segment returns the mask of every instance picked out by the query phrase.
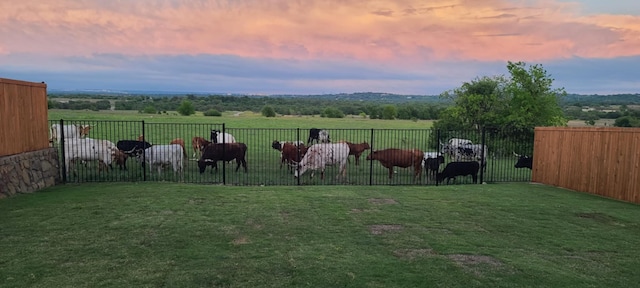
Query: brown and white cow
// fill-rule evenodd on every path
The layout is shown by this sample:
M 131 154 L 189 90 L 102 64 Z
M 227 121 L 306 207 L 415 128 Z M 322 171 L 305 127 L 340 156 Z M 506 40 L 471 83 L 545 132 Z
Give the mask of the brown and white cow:
M 310 146 L 306 153 L 298 165 L 297 169 L 294 174 L 295 177 L 299 177 L 308 170 L 321 170 L 321 179 L 324 179 L 324 172 L 327 166 L 339 165 L 340 173 L 335 177 L 337 178 L 341 175 L 346 178 L 346 167 L 349 154 L 349 146 L 345 143 L 321 143 Z M 310 176 L 313 177 L 313 172 Z
M 193 157 L 192 155 L 192 157 L 197 159 L 195 155 L 201 155 L 197 157 L 200 157 L 202 154 L 202 152 L 206 146 L 212 143 L 204 138 L 202 137 L 196 136 L 192 138 Z
M 422 167 L 424 152 L 418 149 L 407 150 L 394 148 L 389 148 L 387 149 L 373 151 L 367 156 L 366 160 L 378 160 L 389 172 L 389 179 L 393 179 L 393 167 L 399 167 L 403 168 L 414 167 L 414 180 L 419 179 L 422 171 Z
M 68 125 L 53 124 L 50 128 L 51 137 L 49 141 L 51 143 L 55 142 L 59 144 L 62 136 L 62 132 L 64 132 L 64 139 L 70 139 L 85 138 L 89 134 L 89 130 L 93 127 L 89 125 L 72 124 Z
M 274 140 L 272 143 L 272 148 L 277 150 L 281 152 L 280 168 L 282 168 L 284 164 L 288 165 L 290 171 L 292 172 L 294 167 L 296 163 L 300 162 L 306 153 L 308 149 L 302 141 L 280 141 Z

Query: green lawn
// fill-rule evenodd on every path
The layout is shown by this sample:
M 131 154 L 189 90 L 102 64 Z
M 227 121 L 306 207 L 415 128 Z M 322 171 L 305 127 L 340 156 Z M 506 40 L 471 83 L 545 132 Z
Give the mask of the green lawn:
M 164 183 L 63 184 L 32 194 L 19 195 L 0 201 L 0 287 L 636 287 L 640 281 L 640 245 L 640 208 L 636 205 L 546 186 L 529 184 L 461 185 L 438 187 L 403 186 L 372 186 L 241 187 Z

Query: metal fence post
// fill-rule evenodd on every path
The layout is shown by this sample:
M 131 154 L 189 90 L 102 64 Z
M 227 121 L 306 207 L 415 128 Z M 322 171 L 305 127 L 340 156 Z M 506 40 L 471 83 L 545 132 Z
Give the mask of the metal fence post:
M 486 132 L 485 127 L 482 128 L 481 137 L 481 142 L 482 144 L 481 149 L 482 147 L 480 154 L 481 154 L 480 173 L 480 179 L 479 184 L 482 184 L 484 180 L 483 175 L 484 177 L 484 167 L 486 167 L 486 161 L 485 157 L 488 155 L 485 155 L 486 141 Z
M 59 147 L 61 151 L 62 167 L 62 182 L 66 184 L 67 182 L 67 173 L 66 160 L 65 162 L 66 157 L 65 153 L 64 128 L 64 120 L 60 118 L 60 124 L 59 122 L 60 128 L 60 135 L 58 135 L 59 139 L 58 138 L 61 147 Z
M 225 136 L 226 130 L 225 123 L 222 123 L 222 155 L 225 155 L 225 148 L 226 144 L 225 142 L 226 138 Z M 222 163 L 222 169 L 223 185 L 226 185 L 226 161 L 223 160 Z
M 438 151 L 439 151 L 437 155 L 440 155 L 442 148 L 440 144 L 441 143 L 440 136 L 440 129 L 437 129 L 436 132 L 437 143 L 436 144 L 438 148 L 437 152 Z M 436 186 L 439 186 L 438 179 L 437 179 L 439 171 L 438 172 L 439 168 L 437 169 L 436 174 Z M 439 163 L 439 159 L 437 162 L 437 163 Z M 438 168 L 439 167 L 439 164 L 438 164 Z M 443 155 L 442 155 L 443 157 L 445 156 Z M 446 165 L 445 166 L 446 168 Z
M 146 142 L 147 136 L 146 138 L 145 127 L 145 122 L 143 119 L 141 122 L 142 128 L 143 142 L 142 146 L 143 150 L 142 157 L 143 161 L 142 162 L 143 172 L 142 170 L 143 176 L 143 181 L 147 181 L 147 175 L 146 170 L 147 172 L 146 165 L 146 146 L 144 143 Z M 149 168 L 151 167 L 150 165 Z
M 300 177 L 301 179 L 300 170 L 300 165 L 298 164 L 296 164 L 296 172 L 298 173 L 298 177 L 296 177 L 296 181 L 298 186 L 302 185 L 301 184 Z M 296 130 L 297 134 L 296 138 L 300 141 L 300 128 L 297 128 Z M 298 147 L 298 158 L 301 163 L 300 154 L 299 145 L 297 145 Z
M 370 163 L 369 168 L 369 184 L 370 186 L 373 185 L 373 160 L 372 160 L 368 163 Z M 370 135 L 370 146 L 371 152 L 369 153 L 373 153 L 374 149 L 374 130 L 372 127 Z

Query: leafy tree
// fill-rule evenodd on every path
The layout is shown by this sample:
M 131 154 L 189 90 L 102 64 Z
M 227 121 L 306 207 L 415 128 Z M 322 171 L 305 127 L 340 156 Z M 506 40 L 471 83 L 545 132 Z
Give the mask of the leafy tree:
M 222 115 L 218 110 L 214 109 L 210 109 L 206 111 L 202 114 L 205 116 L 214 116 L 218 117 Z
M 509 108 L 510 112 L 506 120 L 506 126 L 520 130 L 529 129 L 538 126 L 566 126 L 567 121 L 564 117 L 560 104 L 562 97 L 567 96 L 564 88 L 553 89 L 552 86 L 554 79 L 550 77 L 541 65 L 536 64 L 527 68 L 525 62 L 519 62 L 513 63 L 509 61 L 507 67 L 511 75 L 511 78 L 506 90 L 510 97 Z
M 616 127 L 640 127 L 640 120 L 634 117 L 630 116 L 623 116 L 621 117 L 616 119 L 614 123 L 615 128 Z
M 393 105 L 387 105 L 383 107 L 382 115 L 382 119 L 388 120 L 392 120 L 396 118 L 398 114 L 397 108 Z
M 481 129 L 488 126 L 501 126 L 508 111 L 508 96 L 505 92 L 505 88 L 508 84 L 507 80 L 503 77 L 486 77 L 477 78 L 469 82 L 465 82 L 461 87 L 457 88 L 452 91 L 444 92 L 441 97 L 452 100 L 453 105 L 444 110 L 444 116 L 443 120 L 456 122 L 446 124 L 460 129 Z
M 156 114 L 156 108 L 150 105 L 148 106 L 146 106 L 142 111 L 142 113 L 149 114 Z
M 340 110 L 336 108 L 332 107 L 328 107 L 322 112 L 321 117 L 334 118 L 344 118 L 344 113 Z
M 184 116 L 188 116 L 193 114 L 195 113 L 195 109 L 191 101 L 187 100 L 183 100 L 177 110 L 178 113 Z
M 275 112 L 274 108 L 268 105 L 266 107 L 265 105 L 261 111 L 261 114 L 266 117 L 274 117 L 276 116 L 276 112 Z

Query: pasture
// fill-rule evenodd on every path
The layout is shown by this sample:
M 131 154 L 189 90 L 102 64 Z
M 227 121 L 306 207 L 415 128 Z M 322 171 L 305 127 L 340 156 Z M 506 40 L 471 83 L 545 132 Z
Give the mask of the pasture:
M 172 181 L 192 183 L 221 183 L 235 185 L 429 185 L 436 185 L 435 180 L 424 171 L 419 183 L 413 180 L 413 171 L 409 168 L 396 168 L 393 179 L 388 178 L 388 170 L 375 161 L 366 161 L 367 151 L 361 156 L 359 167 L 351 156 L 346 180 L 336 180 L 337 168 L 329 167 L 324 180 L 319 177 L 310 178 L 307 173 L 297 180 L 285 167 L 280 169 L 280 153 L 270 147 L 273 140 L 300 140 L 306 142 L 309 128 L 323 128 L 330 131 L 332 141 L 344 140 L 356 143 L 367 142 L 371 144 L 372 149 L 397 148 L 406 149 L 418 149 L 426 151 L 438 151 L 437 132 L 431 129 L 432 121 L 388 120 L 370 119 L 354 116 L 339 119 L 304 116 L 279 117 L 267 118 L 253 112 L 225 112 L 222 117 L 206 117 L 201 115 L 179 116 L 174 112 L 151 115 L 128 111 L 90 111 L 49 110 L 49 120 L 63 119 L 67 122 L 93 125 L 89 137 L 109 140 L 115 143 L 119 140 L 133 140 L 145 133 L 145 140 L 153 144 L 167 144 L 174 138 L 185 139 L 188 159 L 185 163 L 184 176 L 174 175 L 170 168 L 159 174 L 155 171 L 144 171 L 134 159 L 128 159 L 128 171 L 115 170 L 97 173 L 97 163 L 91 163 L 86 167 L 76 164 L 77 175 L 69 174 L 67 180 L 72 182 L 113 181 Z M 235 172 L 236 163 L 219 162 L 219 173 L 206 172 L 199 174 L 191 145 L 191 137 L 199 136 L 209 140 L 210 129 L 222 129 L 223 122 L 226 131 L 248 146 L 247 158 L 249 173 Z M 483 178 L 485 182 L 514 182 L 530 181 L 531 170 L 512 168 L 516 160 L 512 155 L 512 150 L 523 154 L 521 147 L 508 141 L 490 147 L 490 157 Z M 450 135 L 468 137 L 477 142 L 481 135 L 462 131 Z M 458 178 L 455 183 L 471 183 L 471 177 Z M 442 134 L 442 140 L 449 136 Z
M 640 211 L 639 206 L 585 194 L 536 184 L 463 185 L 432 187 L 406 186 L 378 186 L 243 187 L 165 183 L 86 183 L 55 186 L 38 192 L 0 200 L 0 287 L 388 287 L 635 287 L 640 281 L 639 265 Z

